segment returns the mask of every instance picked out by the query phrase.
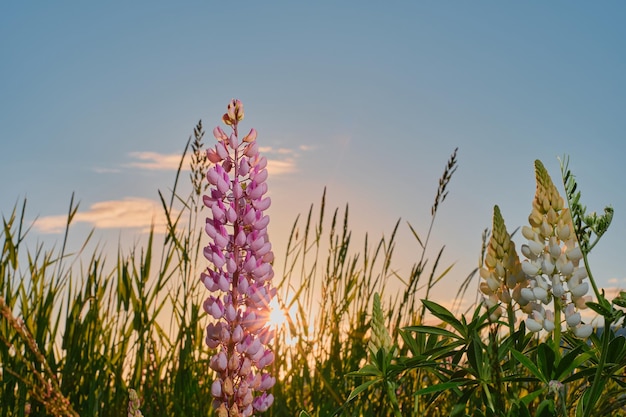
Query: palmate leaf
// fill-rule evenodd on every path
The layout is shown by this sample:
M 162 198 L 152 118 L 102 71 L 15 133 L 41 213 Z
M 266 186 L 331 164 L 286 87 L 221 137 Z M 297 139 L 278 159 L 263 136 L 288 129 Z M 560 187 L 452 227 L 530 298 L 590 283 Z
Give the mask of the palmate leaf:
M 555 379 L 560 380 L 567 376 L 571 374 L 572 371 L 580 366 L 588 360 L 592 355 L 591 353 L 587 352 L 580 353 L 584 349 L 582 344 L 567 353 L 560 361 L 555 372 Z
M 460 340 L 464 338 L 448 330 L 435 326 L 421 325 L 418 326 L 411 326 L 403 328 L 403 331 L 410 332 L 422 333 L 430 335 L 439 335 L 448 338 Z
M 551 346 L 545 343 L 541 343 L 538 347 L 537 352 L 537 362 L 542 374 L 544 375 L 545 379 L 549 380 L 556 379 L 553 375 L 554 371 L 555 363 L 557 357 L 551 347 Z
M 381 378 L 379 379 L 375 379 L 367 381 L 355 388 L 350 394 L 347 400 L 348 403 L 362 392 L 369 388 L 371 386 L 378 383 L 382 382 L 384 380 Z
M 436 317 L 453 327 L 463 338 L 467 338 L 467 327 L 460 321 L 455 317 L 453 313 L 448 310 L 444 307 L 436 303 L 426 299 L 423 299 L 422 302 L 425 307 Z
M 416 391 L 413 395 L 416 396 L 429 394 L 436 393 L 448 390 L 453 390 L 459 393 L 459 387 L 464 386 L 470 384 L 476 384 L 476 380 L 466 379 L 462 379 L 464 380 L 446 382 L 444 383 L 435 384 L 425 388 Z
M 561 161 L 561 171 L 563 183 L 566 193 L 567 200 L 570 210 L 575 233 L 581 248 L 587 255 L 608 229 L 612 221 L 614 210 L 611 206 L 604 207 L 604 215 L 599 215 L 593 211 L 591 214 L 586 214 L 587 208 L 580 203 L 581 193 L 578 188 L 575 177 L 569 169 L 569 157 L 564 157 Z M 596 236 L 594 241 L 591 242 L 592 232 Z
M 370 377 L 382 377 L 383 375 L 380 369 L 375 365 L 370 363 L 371 364 L 367 364 L 357 371 L 350 372 L 347 374 L 348 376 L 361 377 L 367 376 Z
M 520 352 L 516 350 L 512 349 L 511 352 L 516 359 L 538 379 L 547 385 L 548 381 L 546 378 L 536 365 L 527 356 Z

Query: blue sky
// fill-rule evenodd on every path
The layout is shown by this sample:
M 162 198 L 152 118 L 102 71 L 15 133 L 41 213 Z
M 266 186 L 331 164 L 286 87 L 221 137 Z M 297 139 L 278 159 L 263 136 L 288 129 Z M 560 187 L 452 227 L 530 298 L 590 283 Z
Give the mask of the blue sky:
M 134 239 L 143 232 L 160 188 L 165 191 L 173 182 L 172 166 L 199 118 L 210 134 L 231 98 L 241 98 L 246 108 L 244 127 L 255 127 L 272 165 L 269 182 L 273 202 L 270 232 L 279 257 L 294 217 L 318 201 L 326 185 L 331 206 L 349 205 L 354 236 L 388 234 L 398 217 L 408 222 L 425 234 L 438 179 L 451 152 L 459 146 L 459 168 L 450 185 L 450 194 L 439 213 L 432 248 L 446 244 L 445 263 L 457 262 L 450 279 L 461 279 L 477 265 L 482 230 L 491 225 L 492 206 L 499 203 L 509 230 L 526 223 L 534 193 L 533 160 L 542 159 L 557 184 L 559 180 L 558 156 L 568 154 L 589 209 L 600 210 L 608 203 L 615 207 L 615 222 L 592 256 L 592 266 L 602 286 L 626 286 L 622 234 L 626 229 L 626 195 L 623 190 L 626 119 L 626 6 L 620 2 L 310 2 L 114 2 L 88 3 L 42 2 L 5 2 L 0 5 L 0 209 L 5 215 L 26 196 L 28 220 L 40 217 L 33 236 L 46 241 L 55 241 L 54 218 L 65 213 L 73 191 L 82 204 L 78 235 L 96 224 L 101 239 Z M 403 223 L 398 250 L 400 274 L 405 274 L 418 248 Z M 444 285 L 440 297 L 449 296 Z

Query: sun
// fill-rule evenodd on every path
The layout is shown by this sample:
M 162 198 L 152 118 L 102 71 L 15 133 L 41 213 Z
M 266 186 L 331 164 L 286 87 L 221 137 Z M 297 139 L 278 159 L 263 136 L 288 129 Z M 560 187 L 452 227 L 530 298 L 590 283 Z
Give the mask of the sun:
M 268 322 L 271 327 L 279 328 L 286 324 L 287 320 L 286 313 L 281 308 L 277 297 L 274 297 L 271 301 L 269 305 L 270 309 L 270 313 Z

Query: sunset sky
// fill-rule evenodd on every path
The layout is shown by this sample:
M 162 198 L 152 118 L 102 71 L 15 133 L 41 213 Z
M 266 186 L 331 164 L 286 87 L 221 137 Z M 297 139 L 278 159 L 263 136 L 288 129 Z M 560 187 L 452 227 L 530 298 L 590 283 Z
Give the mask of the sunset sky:
M 118 241 L 133 243 L 146 231 L 159 207 L 157 189 L 166 192 L 172 184 L 181 152 L 197 121 L 203 119 L 208 144 L 230 98 L 242 99 L 246 112 L 243 129 L 257 128 L 259 144 L 271 163 L 269 184 L 272 200 L 270 232 L 277 256 L 281 257 L 292 222 L 327 190 L 329 207 L 350 205 L 350 222 L 356 242 L 368 232 L 372 239 L 389 233 L 398 218 L 402 218 L 397 251 L 399 275 L 406 275 L 419 250 L 405 222 L 426 234 L 438 180 L 452 151 L 458 146 L 459 167 L 453 178 L 433 232 L 433 255 L 445 243 L 444 264 L 456 263 L 448 281 L 436 292 L 443 302 L 478 262 L 482 231 L 491 225 L 492 206 L 498 203 L 510 231 L 526 223 L 535 189 L 533 161 L 540 158 L 560 187 L 559 156 L 568 154 L 589 210 L 600 210 L 609 203 L 615 210 L 614 224 L 590 258 L 600 286 L 626 287 L 623 235 L 626 231 L 625 155 L 626 113 L 626 2 L 439 2 L 425 1 L 387 2 L 225 2 L 199 1 L 101 2 L 36 1 L 0 3 L 0 210 L 5 216 L 26 197 L 28 222 L 37 219 L 30 238 L 51 244 L 58 240 L 72 192 L 81 203 L 73 236 L 77 243 L 95 226 L 97 240 L 110 243 L 113 255 Z

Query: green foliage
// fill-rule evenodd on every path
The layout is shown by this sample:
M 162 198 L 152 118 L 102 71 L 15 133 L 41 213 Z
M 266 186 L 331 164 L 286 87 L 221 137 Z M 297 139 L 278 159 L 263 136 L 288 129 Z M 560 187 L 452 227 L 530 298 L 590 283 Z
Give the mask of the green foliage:
M 373 242 L 366 233 L 362 248 L 355 250 L 347 210 L 327 212 L 325 191 L 317 212 L 312 205 L 305 218 L 297 217 L 290 234 L 281 277 L 276 278 L 281 308 L 293 312 L 276 332 L 274 374 L 279 378 L 272 392 L 276 400 L 266 415 L 311 417 L 342 416 L 479 416 L 500 417 L 626 415 L 626 338 L 617 335 L 611 325 L 624 317 L 626 291 L 609 302 L 594 284 L 586 256 L 611 223 L 613 211 L 608 207 L 602 215 L 588 214 L 580 202 L 580 192 L 566 162 L 562 168 L 567 198 L 588 273 L 598 300 L 587 305 L 605 318 L 605 328 L 584 341 L 565 334 L 558 340 L 527 334 L 524 323 L 494 321 L 492 309 L 474 305 L 463 315 L 430 299 L 430 290 L 450 273 L 452 265 L 439 270 L 444 248 L 438 250 L 428 270 L 429 242 L 437 212 L 447 195 L 450 181 L 457 168 L 456 149 L 445 167 L 431 211 L 431 222 L 424 238 L 409 224 L 420 251 L 408 277 L 399 276 L 392 265 L 399 221 L 390 234 Z M 78 205 L 71 201 L 61 248 L 27 247 L 25 240 L 30 228 L 24 223 L 26 202 L 3 219 L 0 264 L 0 416 L 48 415 L 89 416 L 126 415 L 130 389 L 138 390 L 143 416 L 212 416 L 210 388 L 213 375 L 208 365 L 209 352 L 204 343 L 204 314 L 201 307 L 205 295 L 198 278 L 204 264 L 202 258 L 202 182 L 208 161 L 202 157 L 202 126 L 199 122 L 186 146 L 193 151 L 189 190 L 179 184 L 182 160 L 170 196 L 159 195 L 168 224 L 165 235 L 151 231 L 144 246 L 125 251 L 120 248 L 112 266 L 98 250 L 86 253 L 91 233 L 77 253 L 66 253 L 66 242 Z M 456 296 L 462 299 L 476 271 L 472 271 L 461 285 Z M 400 294 L 385 294 L 393 280 L 405 285 Z M 484 234 L 482 251 L 484 256 L 488 234 Z
M 179 169 L 169 202 L 161 197 L 170 227 L 159 246 L 156 241 L 158 235 L 151 231 L 145 246 L 126 253 L 120 247 L 116 261 L 108 268 L 103 256 L 96 250 L 90 255 L 85 253 L 91 233 L 78 253 L 65 253 L 71 221 L 79 208 L 71 200 L 62 248 L 47 249 L 39 244 L 33 252 L 24 243 L 28 229 L 24 222 L 26 202 L 3 220 L 3 248 L 0 260 L 0 293 L 6 305 L 6 314 L 0 318 L 0 416 L 53 415 L 108 416 L 126 414 L 129 388 L 135 388 L 143 399 L 145 415 L 165 415 L 206 416 L 210 406 L 210 375 L 208 371 L 208 353 L 204 347 L 200 306 L 203 299 L 199 282 L 198 259 L 201 231 L 197 226 L 202 206 L 200 189 L 194 187 L 186 198 L 180 194 L 178 185 Z M 195 131 L 194 150 L 201 148 L 202 129 L 200 123 Z M 204 160 L 192 158 L 192 171 L 202 171 Z M 17 317 L 23 320 L 23 333 L 9 320 Z M 62 415 L 57 404 L 70 404 Z

